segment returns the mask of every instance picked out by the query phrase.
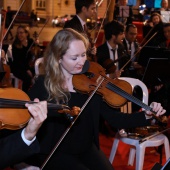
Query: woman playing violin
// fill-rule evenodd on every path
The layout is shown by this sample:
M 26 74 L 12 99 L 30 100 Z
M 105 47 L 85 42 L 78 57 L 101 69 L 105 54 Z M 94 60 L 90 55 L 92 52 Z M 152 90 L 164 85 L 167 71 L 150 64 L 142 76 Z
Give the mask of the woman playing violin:
M 33 79 L 34 75 L 35 74 L 33 69 L 29 66 L 30 60 L 31 62 L 32 57 L 30 54 L 30 53 L 29 49 L 33 42 L 33 40 L 34 39 L 30 38 L 29 33 L 25 26 L 21 26 L 20 24 L 17 29 L 17 33 L 14 41 L 12 45 L 12 51 L 13 61 L 11 65 L 11 71 L 15 76 L 23 81 L 22 86 L 22 90 L 26 93 L 32 84 Z
M 32 117 L 26 127 L 22 130 L 20 130 L 17 132 L 4 138 L 1 137 L 0 142 L 0 169 L 2 169 L 13 164 L 23 160 L 24 159 L 38 152 L 40 148 L 39 149 L 39 144 L 35 136 L 36 136 L 36 134 L 41 125 L 46 118 L 47 116 L 47 102 L 43 101 L 41 102 L 40 103 L 38 99 L 33 100 L 38 103 L 34 104 L 26 104 L 26 106 L 32 116 Z
M 49 170 L 60 169 L 71 170 L 69 169 L 80 170 L 94 169 L 101 170 L 114 170 L 108 159 L 100 149 L 99 144 L 99 118 L 101 114 L 112 126 L 120 129 L 123 128 L 130 128 L 148 125 L 147 115 L 151 115 L 150 111 L 143 111 L 139 113 L 129 114 L 120 113 L 104 102 L 101 96 L 96 93 L 87 105 L 79 118 L 65 138 L 46 165 L 45 168 Z M 53 38 L 44 54 L 45 76 L 39 76 L 30 90 L 29 95 L 31 99 L 37 97 L 41 100 L 47 100 L 56 103 L 68 104 L 70 107 L 77 106 L 81 108 L 88 98 L 89 94 L 85 94 L 75 91 L 73 84 L 72 79 L 75 74 L 81 74 L 84 69 L 84 65 L 87 59 L 86 51 L 88 46 L 87 40 L 79 33 L 69 28 L 59 31 Z M 29 159 L 25 160 L 28 164 L 40 167 L 43 163 L 70 123 L 65 119 L 63 114 L 52 119 L 47 118 L 46 121 L 39 130 L 37 137 L 40 143 L 41 151 Z M 157 112 L 157 117 L 165 113 L 165 111 L 159 103 L 153 102 L 152 104 L 153 110 Z

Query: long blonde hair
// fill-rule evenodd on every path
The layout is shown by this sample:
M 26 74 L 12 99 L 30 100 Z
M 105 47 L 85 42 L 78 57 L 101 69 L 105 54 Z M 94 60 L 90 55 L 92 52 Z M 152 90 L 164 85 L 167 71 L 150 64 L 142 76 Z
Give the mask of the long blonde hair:
M 68 90 L 64 88 L 64 81 L 65 83 L 64 77 L 59 61 L 67 51 L 69 48 L 70 43 L 75 40 L 82 40 L 87 50 L 88 46 L 88 40 L 82 35 L 76 31 L 70 28 L 68 28 L 58 31 L 49 44 L 44 54 L 44 58 L 45 76 L 45 86 L 49 94 L 49 96 L 48 100 L 50 100 L 55 99 L 57 103 L 63 103 L 67 104 L 70 97 L 70 94 Z

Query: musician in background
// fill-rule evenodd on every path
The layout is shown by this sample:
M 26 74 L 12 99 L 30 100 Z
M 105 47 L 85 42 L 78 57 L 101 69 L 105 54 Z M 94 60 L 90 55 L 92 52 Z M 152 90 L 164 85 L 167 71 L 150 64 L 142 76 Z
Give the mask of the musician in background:
M 129 17 L 120 17 L 120 8 L 119 10 L 120 6 L 127 6 L 127 2 L 129 1 L 125 0 L 118 0 L 118 2 L 115 6 L 114 13 L 114 19 L 119 21 L 126 25 L 131 24 L 133 20 L 133 13 L 132 8 L 133 7 L 129 6 Z
M 125 33 L 125 38 L 123 40 L 123 44 L 125 48 L 126 52 L 130 57 L 131 61 L 131 64 L 129 68 L 129 76 L 134 78 L 138 78 L 141 79 L 141 75 L 139 74 L 139 70 L 142 69 L 142 66 L 138 64 L 138 60 L 139 54 L 136 55 L 136 54 L 139 49 L 140 48 L 138 43 L 136 39 L 138 31 L 137 33 L 137 28 L 134 24 L 130 24 L 126 26 Z
M 163 29 L 163 23 L 161 17 L 161 15 L 159 13 L 155 12 L 153 13 L 152 13 L 150 18 L 147 22 L 143 28 L 143 36 L 145 37 L 146 41 L 150 39 L 150 40 L 147 44 L 147 46 L 151 46 L 158 47 L 159 43 L 163 41 L 164 40 Z M 152 36 L 156 33 L 156 34 L 153 38 Z
M 89 36 L 91 36 L 88 31 L 87 24 L 86 26 L 87 19 L 90 19 L 96 16 L 96 7 L 95 0 L 75 0 L 76 15 L 70 20 L 65 23 L 64 28 L 71 28 L 81 33 L 89 40 L 90 44 L 89 49 L 88 48 L 87 53 L 89 60 L 95 60 L 94 56 L 96 55 L 96 48 L 93 43 L 92 41 L 92 37 Z
M 30 36 L 28 31 L 25 26 L 20 25 L 17 29 L 17 33 L 14 41 L 12 45 L 12 52 L 13 60 L 11 64 L 11 72 L 18 78 L 22 80 L 22 90 L 27 93 L 28 89 L 30 88 L 33 83 L 33 79 L 35 74 L 34 70 L 29 65 L 32 59 L 32 57 L 29 50 L 34 41 L 33 40 Z
M 164 24 L 163 28 L 163 32 L 166 40 L 160 43 L 159 46 L 159 47 L 164 48 L 170 49 L 170 23 L 165 23 L 167 24 Z
M 105 63 L 109 60 L 107 59 L 111 59 L 113 62 L 119 60 L 115 64 L 117 68 L 115 72 L 114 73 L 110 73 L 110 77 L 112 78 L 116 78 L 121 76 L 119 75 L 126 76 L 128 75 L 127 68 L 127 67 L 122 70 L 120 70 L 128 60 L 129 59 L 125 52 L 124 45 L 123 47 L 122 41 L 124 38 L 124 26 L 122 23 L 115 20 L 112 20 L 114 21 L 108 22 L 105 26 L 104 24 L 104 29 L 105 39 L 106 39 L 105 43 L 99 46 L 98 45 L 97 51 L 97 55 L 96 53 L 97 58 L 97 62 L 107 70 L 108 69 L 106 64 Z
M 168 7 L 168 0 L 162 0 L 161 3 L 161 9 L 159 10 L 164 11 L 170 11 L 170 9 Z

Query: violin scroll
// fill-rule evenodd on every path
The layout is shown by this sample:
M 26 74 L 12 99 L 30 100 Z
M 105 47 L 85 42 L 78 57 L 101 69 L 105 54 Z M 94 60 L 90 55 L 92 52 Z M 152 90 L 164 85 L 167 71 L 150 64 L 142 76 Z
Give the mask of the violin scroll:
M 67 117 L 70 122 L 74 120 L 74 116 L 76 116 L 80 113 L 81 109 L 79 107 L 75 106 L 73 107 L 71 108 L 73 109 L 67 108 L 62 108 L 64 109 L 57 111 L 60 113 L 65 113 Z

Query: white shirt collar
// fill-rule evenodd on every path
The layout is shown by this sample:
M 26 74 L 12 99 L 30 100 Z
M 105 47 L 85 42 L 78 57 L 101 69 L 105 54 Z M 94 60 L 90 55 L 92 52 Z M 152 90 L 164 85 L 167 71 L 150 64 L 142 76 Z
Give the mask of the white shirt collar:
M 77 15 L 77 16 L 80 21 L 83 28 L 85 27 L 83 26 L 87 23 L 85 22 Z
M 108 42 L 109 41 L 106 42 L 109 49 L 110 50 L 112 50 L 113 49 Z M 118 45 L 117 44 L 115 49 L 118 49 Z

